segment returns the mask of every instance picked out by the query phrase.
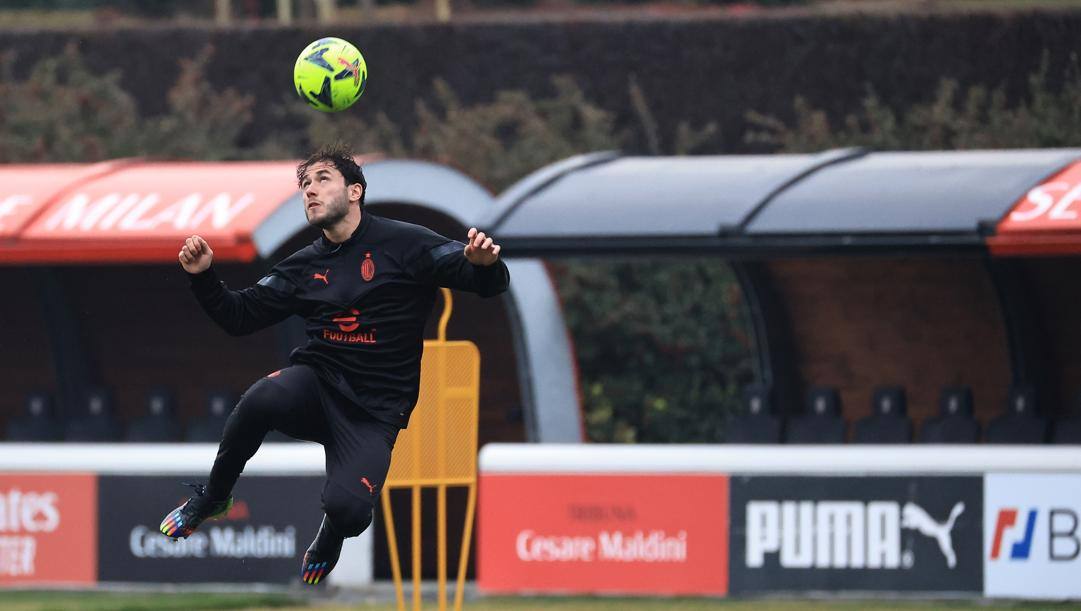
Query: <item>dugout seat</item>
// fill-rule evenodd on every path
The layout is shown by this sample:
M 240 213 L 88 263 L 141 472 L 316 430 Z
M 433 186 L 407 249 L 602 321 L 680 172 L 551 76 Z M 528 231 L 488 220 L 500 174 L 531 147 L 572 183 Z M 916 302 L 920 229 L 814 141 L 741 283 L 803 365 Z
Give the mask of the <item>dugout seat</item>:
M 1081 444 L 1081 394 L 1079 394 L 1076 399 L 1071 409 L 1067 410 L 1064 416 L 1055 420 L 1053 424 L 1050 438 L 1050 442 L 1054 444 Z
M 53 441 L 58 441 L 62 439 L 63 431 L 59 421 L 56 417 L 53 399 L 49 394 L 42 392 L 37 392 L 27 395 L 24 404 L 24 414 L 9 421 L 6 430 L 6 440 L 16 442 Z
M 964 444 L 979 442 L 981 430 L 980 424 L 973 418 L 973 399 L 971 389 L 966 386 L 950 386 L 942 389 L 940 395 L 939 415 L 928 419 L 921 428 L 919 442 L 924 443 Z
M 829 387 L 813 387 L 808 392 L 805 414 L 790 419 L 785 426 L 785 442 L 792 444 L 837 444 L 845 442 L 846 424 L 841 415 L 841 402 L 837 389 Z
M 64 437 L 65 441 L 80 442 L 112 442 L 122 440 L 122 430 L 114 415 L 114 407 L 112 395 L 108 390 L 99 388 L 87 391 L 78 405 L 71 411 L 71 415 L 65 424 L 65 430 Z
M 207 411 L 205 416 L 193 420 L 188 427 L 185 439 L 190 442 L 209 442 L 216 443 L 221 441 L 224 425 L 228 416 L 237 402 L 237 397 L 233 393 L 226 391 L 211 391 L 207 397 Z
M 140 442 L 174 442 L 179 440 L 180 434 L 179 424 L 175 415 L 175 399 L 172 393 L 165 389 L 154 389 L 146 396 L 146 414 L 132 422 L 127 426 L 126 437 L 127 441 Z
M 753 385 L 744 389 L 742 410 L 728 419 L 725 437 L 725 443 L 758 444 L 767 444 L 780 443 L 782 428 L 780 419 L 773 414 L 770 388 L 760 385 Z
M 1048 420 L 1038 415 L 1034 388 L 1026 386 L 1011 388 L 1006 408 L 1003 413 L 996 417 L 989 423 L 986 433 L 986 442 L 993 444 L 1041 444 L 1048 440 Z
M 907 415 L 907 403 L 905 389 L 899 386 L 884 386 L 874 389 L 872 400 L 872 414 L 855 422 L 854 426 L 852 442 L 863 444 L 904 444 L 911 443 L 913 436 L 913 426 Z

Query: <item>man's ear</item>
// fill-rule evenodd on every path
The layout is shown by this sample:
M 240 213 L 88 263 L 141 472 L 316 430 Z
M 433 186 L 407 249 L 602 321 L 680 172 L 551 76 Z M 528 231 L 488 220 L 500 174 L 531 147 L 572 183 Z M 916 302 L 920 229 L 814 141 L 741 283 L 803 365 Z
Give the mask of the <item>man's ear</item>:
M 351 203 L 354 201 L 359 202 L 363 194 L 364 190 L 363 186 L 358 183 L 354 183 L 348 186 L 348 197 Z

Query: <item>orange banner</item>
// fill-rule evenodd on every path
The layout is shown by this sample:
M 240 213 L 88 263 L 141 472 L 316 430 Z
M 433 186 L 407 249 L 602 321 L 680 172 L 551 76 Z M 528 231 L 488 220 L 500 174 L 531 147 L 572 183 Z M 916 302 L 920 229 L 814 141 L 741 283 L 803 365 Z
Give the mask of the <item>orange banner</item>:
M 997 227 L 996 234 L 986 241 L 994 254 L 1040 255 L 1045 254 L 1081 254 L 1081 162 L 1077 162 L 1027 192 Z
M 298 190 L 295 177 L 295 166 L 292 162 L 218 164 L 192 163 L 148 163 L 132 167 L 78 187 L 56 202 L 24 232 L 26 239 L 75 238 L 137 238 L 178 237 L 198 233 L 219 239 L 228 239 L 250 233 L 258 223 Z
M 97 477 L 89 474 L 0 474 L 0 586 L 50 583 L 89 584 L 97 580 Z
M 108 162 L 99 164 L 46 164 L 24 165 L 0 165 L 0 239 L 13 238 L 56 196 L 63 192 L 65 188 L 104 172 L 123 162 Z
M 481 474 L 478 525 L 478 587 L 484 592 L 503 593 L 521 592 L 691 594 L 725 595 L 728 588 L 728 477 L 723 475 L 608 474 Z
M 294 161 L 213 163 L 120 161 L 91 165 L 0 166 L 0 239 L 8 238 L 7 244 L 0 244 L 0 261 L 41 263 L 46 262 L 115 261 L 148 262 L 174 261 L 184 238 L 197 233 L 213 243 L 217 259 L 248 261 L 257 256 L 252 240 L 256 228 L 298 193 Z

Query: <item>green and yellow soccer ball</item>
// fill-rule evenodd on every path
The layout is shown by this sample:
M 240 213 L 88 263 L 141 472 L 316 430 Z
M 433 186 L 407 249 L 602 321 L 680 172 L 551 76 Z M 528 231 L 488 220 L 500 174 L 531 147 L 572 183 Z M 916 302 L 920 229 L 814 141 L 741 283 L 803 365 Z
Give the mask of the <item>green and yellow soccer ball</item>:
M 366 63 L 360 51 L 352 44 L 339 38 L 327 37 L 311 43 L 299 54 L 294 67 L 294 82 L 297 93 L 312 107 L 325 112 L 338 112 L 351 107 L 364 92 L 367 76 Z

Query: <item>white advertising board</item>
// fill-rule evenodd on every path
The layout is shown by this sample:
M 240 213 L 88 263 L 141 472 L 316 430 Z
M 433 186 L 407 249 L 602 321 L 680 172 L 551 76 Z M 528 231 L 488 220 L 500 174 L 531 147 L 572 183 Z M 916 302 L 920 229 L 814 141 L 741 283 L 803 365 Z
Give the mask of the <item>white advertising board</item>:
M 995 597 L 1054 599 L 1081 598 L 1081 474 L 1012 474 L 990 473 L 985 476 L 984 523 L 984 578 L 985 595 Z

